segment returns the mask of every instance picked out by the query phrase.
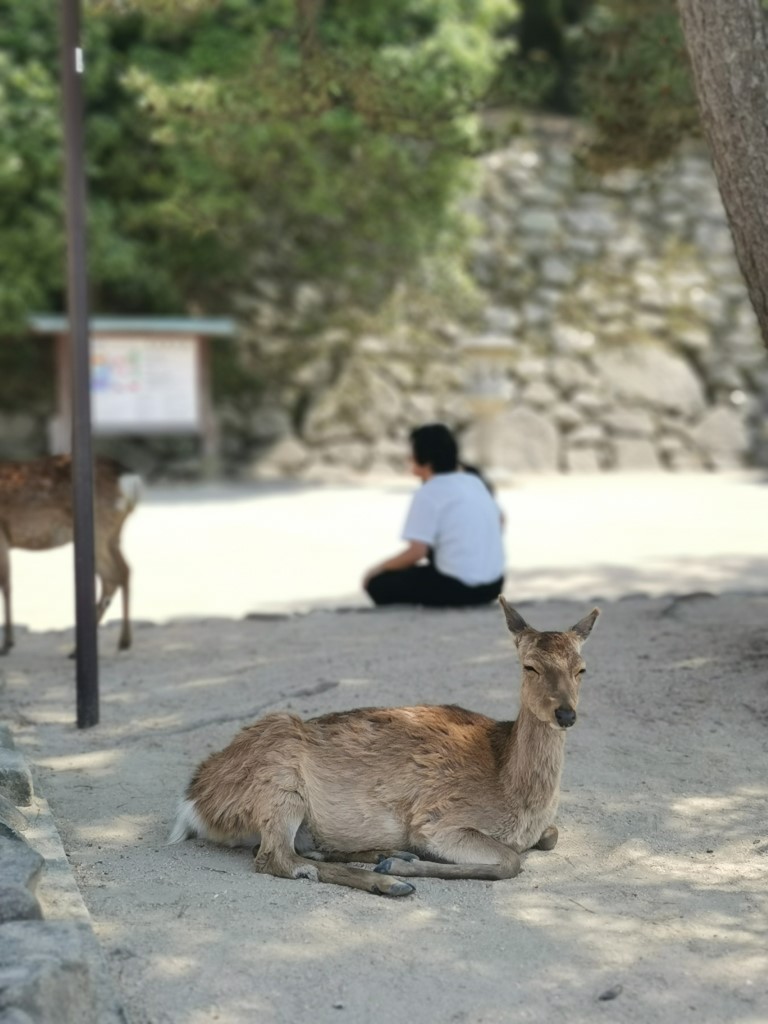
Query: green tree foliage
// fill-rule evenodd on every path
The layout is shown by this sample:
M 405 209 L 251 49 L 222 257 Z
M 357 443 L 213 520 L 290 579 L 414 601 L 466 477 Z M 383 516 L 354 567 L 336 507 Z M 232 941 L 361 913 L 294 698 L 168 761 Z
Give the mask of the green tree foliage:
M 515 13 L 513 0 L 389 0 L 385 5 L 353 0 L 191 0 L 187 2 L 94 0 L 85 10 L 90 271 L 94 309 L 112 312 L 218 311 L 231 308 L 232 297 L 262 272 L 353 286 L 357 300 L 379 301 L 397 278 L 434 246 L 451 225 L 451 201 L 461 184 L 477 135 L 474 113 L 507 44 L 497 38 L 497 27 Z M 30 310 L 62 307 L 64 275 L 56 5 L 47 0 L 0 0 L 0 312 L 5 332 L 18 329 Z
M 576 81 L 579 109 L 593 124 L 594 138 L 586 158 L 599 170 L 623 165 L 648 166 L 671 155 L 682 139 L 699 133 L 700 125 L 696 97 L 679 19 L 674 0 L 603 0 L 594 4 L 574 35 L 573 45 L 578 54 L 579 68 Z
M 697 105 L 675 0 L 522 0 L 520 17 L 510 28 L 516 43 L 495 83 L 494 94 L 497 101 L 583 117 L 593 128 L 593 141 L 583 156 L 598 171 L 621 165 L 647 166 L 670 155 L 682 138 L 699 133 Z
M 45 4 L 37 2 L 18 4 L 4 0 L 0 4 L 0 318 L 7 328 L 21 323 L 28 312 L 44 304 L 52 288 L 61 287 L 64 247 L 61 225 L 62 211 L 60 162 L 60 127 L 57 84 L 51 68 L 52 53 L 46 30 Z

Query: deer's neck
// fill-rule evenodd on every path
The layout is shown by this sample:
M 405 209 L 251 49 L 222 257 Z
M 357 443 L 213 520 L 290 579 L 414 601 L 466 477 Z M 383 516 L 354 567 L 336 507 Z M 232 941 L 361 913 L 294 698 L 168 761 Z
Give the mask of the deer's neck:
M 544 803 L 558 791 L 562 769 L 565 745 L 565 734 L 539 721 L 531 712 L 522 707 L 509 738 L 506 762 L 506 786 L 525 802 L 538 805 Z

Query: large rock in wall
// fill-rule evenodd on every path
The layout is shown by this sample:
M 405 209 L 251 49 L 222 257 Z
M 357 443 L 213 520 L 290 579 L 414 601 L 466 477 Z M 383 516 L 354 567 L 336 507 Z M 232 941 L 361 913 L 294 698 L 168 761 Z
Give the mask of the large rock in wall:
M 460 429 L 465 454 L 499 475 L 533 471 L 676 470 L 729 468 L 767 463 L 768 361 L 733 253 L 731 238 L 707 155 L 702 148 L 688 148 L 667 165 L 647 174 L 631 169 L 597 178 L 586 174 L 574 158 L 578 127 L 563 120 L 532 121 L 525 135 L 479 163 L 477 191 L 466 200 L 480 227 L 471 252 L 472 273 L 485 298 L 485 323 L 471 330 L 456 323 L 437 340 L 430 368 L 410 366 L 406 323 L 390 349 L 387 338 L 354 349 L 353 363 L 321 394 L 305 418 L 305 434 L 289 443 L 302 445 L 302 471 L 319 474 L 333 466 L 358 470 L 402 467 L 402 446 L 409 426 L 440 418 Z M 257 466 L 259 473 L 278 470 L 282 440 Z

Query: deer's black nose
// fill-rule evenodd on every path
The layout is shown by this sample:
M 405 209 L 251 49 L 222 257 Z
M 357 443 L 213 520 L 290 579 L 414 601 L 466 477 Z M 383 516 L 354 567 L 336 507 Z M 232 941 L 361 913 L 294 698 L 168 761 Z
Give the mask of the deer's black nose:
M 560 707 L 556 709 L 555 716 L 557 723 L 563 728 L 569 728 L 575 723 L 577 715 L 575 711 L 569 708 Z

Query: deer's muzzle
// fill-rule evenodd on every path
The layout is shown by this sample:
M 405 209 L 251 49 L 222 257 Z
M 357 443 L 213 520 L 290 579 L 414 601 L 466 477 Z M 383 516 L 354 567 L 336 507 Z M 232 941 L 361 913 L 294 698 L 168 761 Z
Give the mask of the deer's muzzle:
M 571 727 L 576 721 L 577 716 L 575 711 L 570 708 L 560 707 L 555 710 L 555 717 L 558 724 L 563 729 Z

